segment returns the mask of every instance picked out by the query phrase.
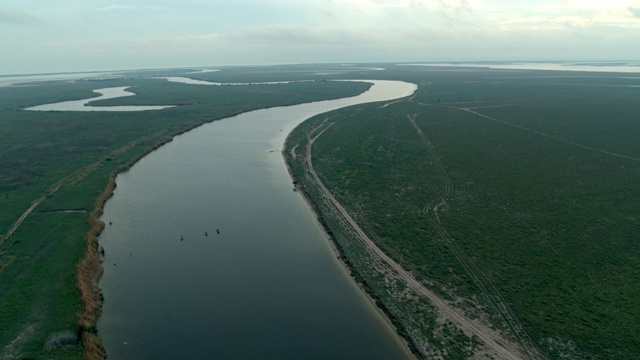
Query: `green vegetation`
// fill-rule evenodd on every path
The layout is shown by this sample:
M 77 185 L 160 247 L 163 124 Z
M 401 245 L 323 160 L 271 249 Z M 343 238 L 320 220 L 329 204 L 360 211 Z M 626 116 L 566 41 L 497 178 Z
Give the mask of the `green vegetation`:
M 147 74 L 127 73 L 128 78 L 105 80 L 36 83 L 29 86 L 0 87 L 0 249 L 0 358 L 34 358 L 65 359 L 82 357 L 83 348 L 95 346 L 86 342 L 87 335 L 94 334 L 96 328 L 90 324 L 97 313 L 96 307 L 81 316 L 82 305 L 101 300 L 97 294 L 86 294 L 92 287 L 82 283 L 83 279 L 94 282 L 99 273 L 94 236 L 102 227 L 96 220 L 102 203 L 109 195 L 103 193 L 114 172 L 126 170 L 136 159 L 179 134 L 204 123 L 254 109 L 356 95 L 367 89 L 368 84 L 316 82 L 275 85 L 257 85 L 237 87 L 193 86 L 140 77 Z M 98 102 L 92 105 L 163 104 L 178 104 L 183 106 L 160 111 L 140 112 L 34 112 L 21 110 L 26 107 L 42 104 L 97 96 L 92 89 L 129 85 L 138 96 Z M 38 200 L 42 201 L 14 233 L 6 237 L 10 228 L 29 207 Z M 77 266 L 87 250 L 93 253 L 94 265 Z M 175 75 L 186 70 L 153 73 L 153 75 Z
M 640 198 L 640 123 L 640 88 L 628 86 L 638 84 L 640 77 L 560 72 L 427 69 L 397 68 L 384 75 L 421 83 L 415 97 L 383 108 L 376 104 L 354 107 L 315 117 L 300 125 L 289 137 L 286 152 L 297 181 L 315 203 L 348 264 L 423 357 L 466 358 L 479 349 L 475 339 L 449 332 L 452 327 L 438 323 L 435 311 L 400 284 L 389 281 L 388 270 L 380 267 L 328 206 L 306 174 L 302 156 L 308 138 L 319 127 L 327 130 L 313 143 L 313 166 L 322 181 L 380 248 L 444 298 L 463 309 L 468 317 L 485 317 L 523 347 L 534 347 L 541 357 L 581 359 L 629 359 L 640 353 L 640 289 L 637 283 L 640 266 L 640 213 L 637 206 Z M 296 144 L 296 157 L 289 156 Z

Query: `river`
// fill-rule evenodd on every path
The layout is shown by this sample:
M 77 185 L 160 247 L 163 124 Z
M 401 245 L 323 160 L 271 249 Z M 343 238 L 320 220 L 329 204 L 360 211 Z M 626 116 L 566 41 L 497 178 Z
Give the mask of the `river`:
M 207 124 L 182 135 L 145 157 L 127 172 L 118 175 L 114 196 L 107 202 L 102 220 L 108 224 L 98 240 L 105 250 L 104 274 L 100 282 L 105 301 L 98 329 L 110 359 L 215 358 L 306 359 L 398 359 L 412 356 L 393 329 L 348 274 L 336 257 L 325 234 L 301 195 L 295 192 L 280 152 L 286 135 L 299 123 L 314 115 L 353 104 L 393 99 L 410 95 L 416 88 L 415 84 L 376 80 L 371 90 L 357 97 L 259 110 Z

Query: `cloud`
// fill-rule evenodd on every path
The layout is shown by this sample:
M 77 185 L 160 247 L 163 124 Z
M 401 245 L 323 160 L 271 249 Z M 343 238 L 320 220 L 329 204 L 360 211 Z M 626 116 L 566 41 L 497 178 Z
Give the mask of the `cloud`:
M 24 12 L 13 10 L 0 9 L 0 24 L 5 24 L 23 26 L 40 25 L 45 23 L 45 20 L 31 14 Z
M 114 4 L 116 5 L 111 5 L 105 6 L 99 9 L 99 11 L 107 12 L 110 11 L 153 11 L 157 12 L 162 10 L 162 8 L 151 6 L 127 5 Z
M 636 7 L 628 7 L 628 10 L 631 15 L 636 18 L 640 18 L 640 8 Z
M 141 53 L 203 53 L 211 52 L 216 53 L 252 52 L 264 54 L 272 51 L 274 56 L 278 54 L 277 49 L 302 53 L 301 48 L 309 49 L 341 49 L 345 51 L 360 48 L 376 46 L 387 41 L 390 34 L 373 29 L 353 30 L 337 27 L 319 27 L 291 25 L 277 25 L 248 28 L 226 33 L 216 33 L 172 36 L 150 36 L 134 37 L 130 36 L 86 39 L 82 40 L 66 40 L 50 41 L 40 46 L 53 53 L 99 53 L 103 54 L 124 52 L 128 54 Z
M 446 9 L 450 9 L 467 11 L 471 11 L 472 9 L 471 5 L 469 4 L 467 0 L 439 0 L 440 5 L 444 8 Z
M 299 46 L 314 45 L 341 45 L 346 46 L 370 42 L 373 38 L 359 31 L 338 27 L 312 27 L 300 25 L 276 25 L 270 26 L 248 28 L 236 32 L 224 35 L 224 37 L 232 41 L 248 44 L 273 45 Z

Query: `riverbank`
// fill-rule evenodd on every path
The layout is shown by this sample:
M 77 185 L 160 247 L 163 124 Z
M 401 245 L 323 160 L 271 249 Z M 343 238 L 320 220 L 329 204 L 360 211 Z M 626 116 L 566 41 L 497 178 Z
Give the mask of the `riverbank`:
M 84 257 L 77 266 L 77 284 L 81 305 L 81 311 L 78 318 L 79 334 L 83 349 L 85 359 L 94 360 L 107 358 L 106 350 L 97 332 L 96 324 L 102 312 L 103 296 L 99 284 L 103 271 L 100 246 L 98 239 L 105 227 L 105 223 L 99 219 L 103 213 L 106 202 L 113 196 L 116 185 L 116 179 L 119 174 L 127 171 L 139 161 L 149 154 L 170 142 L 177 136 L 181 135 L 201 126 L 220 119 L 213 120 L 184 129 L 166 137 L 131 159 L 110 174 L 108 182 L 103 191 L 95 201 L 95 206 L 89 217 L 90 229 L 86 236 L 86 249 Z M 230 116 L 240 115 L 245 112 L 239 112 Z
M 90 215 L 89 221 L 90 229 L 86 237 L 86 251 L 84 257 L 77 266 L 77 283 L 81 305 L 81 312 L 78 319 L 79 332 L 80 340 L 83 346 L 85 359 L 97 360 L 106 358 L 106 351 L 97 333 L 96 323 L 102 311 L 103 297 L 99 285 L 99 280 L 103 273 L 102 261 L 100 257 L 98 239 L 106 224 L 99 219 L 104 210 L 104 206 L 108 199 L 112 197 L 116 186 L 116 179 L 118 174 L 127 170 L 145 156 L 172 140 L 177 134 L 147 149 L 142 153 L 129 161 L 123 166 L 110 174 L 107 185 L 96 201 L 94 209 Z
M 170 142 L 177 136 L 184 134 L 199 127 L 222 119 L 214 119 L 207 122 L 198 124 L 174 133 L 152 146 L 147 148 L 140 154 L 129 160 L 125 164 L 110 174 L 108 182 L 103 191 L 96 200 L 94 208 L 90 215 L 89 221 L 90 229 L 86 236 L 86 251 L 84 257 L 77 267 L 77 285 L 80 297 L 81 307 L 81 312 L 78 317 L 79 335 L 82 344 L 85 359 L 94 360 L 106 359 L 107 355 L 106 351 L 97 331 L 97 322 L 102 312 L 104 298 L 100 288 L 99 282 L 104 270 L 102 266 L 101 251 L 98 239 L 105 227 L 105 223 L 100 220 L 106 203 L 113 195 L 117 185 L 115 180 L 119 174 L 127 171 L 139 161 L 149 154 Z M 230 115 L 229 117 L 237 116 L 255 110 L 247 110 Z
M 338 240 L 336 235 L 327 223 L 326 218 L 320 210 L 316 202 L 311 195 L 308 188 L 304 184 L 301 177 L 293 170 L 293 162 L 297 156 L 295 152 L 297 144 L 293 147 L 289 146 L 289 140 L 293 131 L 287 136 L 281 153 L 294 187 L 294 191 L 298 192 L 304 200 L 308 207 L 316 217 L 318 224 L 322 227 L 328 238 L 328 243 L 331 247 L 338 261 L 345 270 L 359 286 L 365 295 L 402 341 L 414 358 L 421 359 L 422 355 L 408 333 L 401 321 L 391 312 L 358 269 L 349 259 L 344 248 Z

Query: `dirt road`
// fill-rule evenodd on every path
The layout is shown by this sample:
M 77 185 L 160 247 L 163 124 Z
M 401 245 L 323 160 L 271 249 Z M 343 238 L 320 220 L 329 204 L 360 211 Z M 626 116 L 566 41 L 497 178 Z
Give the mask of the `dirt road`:
M 4 235 L 0 237 L 0 245 L 13 234 L 21 225 L 24 221 L 46 198 L 55 193 L 65 184 L 77 180 L 77 178 L 85 176 L 89 173 L 94 171 L 104 162 L 108 159 L 114 157 L 127 151 L 139 143 L 162 134 L 165 131 L 160 131 L 136 140 L 117 149 L 103 156 L 97 161 L 82 168 L 63 178 L 50 186 L 44 195 L 36 199 L 28 209 L 18 218 Z

